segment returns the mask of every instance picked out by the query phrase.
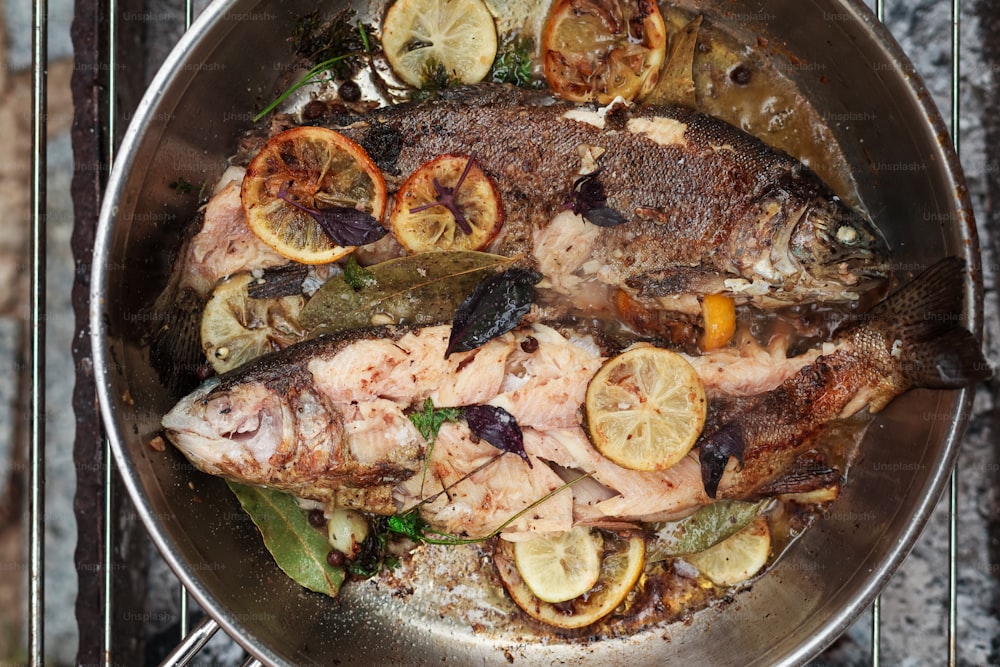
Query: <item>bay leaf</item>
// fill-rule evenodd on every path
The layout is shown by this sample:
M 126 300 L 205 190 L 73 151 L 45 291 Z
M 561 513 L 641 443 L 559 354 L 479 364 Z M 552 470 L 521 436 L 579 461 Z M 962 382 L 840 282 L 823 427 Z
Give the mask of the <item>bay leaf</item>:
M 678 521 L 664 523 L 657 532 L 647 549 L 647 561 L 650 562 L 702 551 L 722 541 L 739 531 L 756 518 L 772 500 L 766 499 L 758 502 L 749 502 L 730 500 L 717 501 L 700 509 L 690 516 Z
M 306 511 L 300 507 L 294 498 L 284 493 L 268 489 L 226 481 L 230 488 L 262 535 L 264 544 L 281 570 L 301 586 L 313 591 L 336 597 L 345 578 L 344 568 L 330 566 L 326 559 L 331 549 L 324 531 L 317 530 L 308 523 Z
M 508 257 L 473 251 L 426 252 L 365 267 L 371 281 L 360 289 L 356 289 L 339 278 L 332 278 L 320 288 L 301 311 L 300 322 L 310 336 L 368 327 L 374 324 L 421 325 L 443 323 L 451 320 L 457 308 L 482 279 L 508 267 L 514 260 Z

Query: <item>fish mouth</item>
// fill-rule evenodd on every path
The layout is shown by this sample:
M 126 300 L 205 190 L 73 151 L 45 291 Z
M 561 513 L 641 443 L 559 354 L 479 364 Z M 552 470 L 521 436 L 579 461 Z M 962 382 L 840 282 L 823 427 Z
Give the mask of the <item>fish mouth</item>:
M 274 410 L 270 410 L 267 391 L 236 392 L 225 391 L 218 379 L 214 378 L 205 383 L 191 395 L 163 417 L 161 422 L 169 437 L 175 440 L 195 441 L 209 443 L 221 443 L 226 441 L 246 444 L 258 437 L 265 426 L 268 416 L 275 417 Z
M 834 246 L 835 252 L 831 253 L 830 261 L 826 262 L 824 266 L 826 273 L 839 282 L 862 291 L 885 287 L 892 275 L 889 246 L 883 234 L 872 224 L 865 219 L 865 231 L 867 238 L 863 246 L 855 250 L 851 250 L 842 246 Z
M 885 286 L 891 277 L 890 248 L 883 234 L 866 215 L 848 208 L 838 200 L 813 203 L 800 218 L 793 235 L 792 251 L 802 266 L 818 280 L 840 284 L 856 292 L 864 292 Z
M 845 286 L 857 293 L 881 292 L 888 286 L 891 275 L 891 266 L 887 259 L 863 256 L 859 257 L 849 257 L 825 267 L 821 276 L 828 280 Z

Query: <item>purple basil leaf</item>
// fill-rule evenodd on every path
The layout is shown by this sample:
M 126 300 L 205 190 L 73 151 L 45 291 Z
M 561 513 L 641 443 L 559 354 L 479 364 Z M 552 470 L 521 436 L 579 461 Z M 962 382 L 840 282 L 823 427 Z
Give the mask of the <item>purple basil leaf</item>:
M 453 319 L 451 335 L 445 354 L 446 359 L 451 353 L 472 350 L 501 335 L 514 329 L 529 310 L 534 297 L 534 285 L 542 278 L 538 273 L 524 269 L 511 269 L 503 273 L 483 280 L 458 308 Z
M 603 184 L 599 179 L 599 171 L 579 177 L 574 183 L 570 201 L 567 205 L 575 214 L 582 215 L 585 219 L 593 224 L 604 227 L 610 227 L 626 223 L 626 219 L 607 205 L 607 198 Z
M 603 184 L 598 177 L 599 171 L 579 177 L 574 183 L 571 201 L 571 207 L 574 213 L 581 215 L 592 209 L 606 206 L 607 200 Z
M 330 207 L 316 210 L 310 213 L 330 239 L 335 243 L 342 246 L 363 246 L 378 240 L 387 234 L 387 230 L 372 216 L 366 212 L 349 207 Z
M 727 424 L 701 440 L 699 457 L 701 465 L 702 480 L 707 495 L 712 498 L 716 497 L 718 487 L 730 457 L 734 457 L 742 468 L 745 443 L 740 428 L 734 424 Z
M 503 408 L 489 405 L 475 405 L 464 408 L 463 415 L 467 422 L 471 432 L 479 438 L 488 442 L 502 451 L 516 454 L 526 461 L 531 468 L 532 464 L 524 448 L 522 432 L 514 417 Z
M 313 209 L 302 204 L 293 196 L 289 196 L 288 189 L 294 183 L 290 181 L 281 185 L 276 196 L 313 218 L 329 238 L 339 246 L 359 246 L 369 244 L 383 237 L 387 232 L 374 217 L 363 211 L 348 207 L 333 207 L 321 209 Z
M 598 226 L 605 227 L 612 227 L 628 222 L 625 218 L 612 209 L 606 206 L 602 206 L 588 210 L 582 214 L 587 221 Z

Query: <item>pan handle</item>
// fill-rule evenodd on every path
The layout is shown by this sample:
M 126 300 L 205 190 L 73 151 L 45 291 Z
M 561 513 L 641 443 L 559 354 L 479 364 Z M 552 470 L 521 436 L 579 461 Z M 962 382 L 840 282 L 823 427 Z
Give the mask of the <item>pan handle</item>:
M 164 660 L 160 663 L 160 667 L 181 667 L 188 664 L 219 629 L 219 624 L 207 614 L 196 627 L 190 632 L 185 637 Z

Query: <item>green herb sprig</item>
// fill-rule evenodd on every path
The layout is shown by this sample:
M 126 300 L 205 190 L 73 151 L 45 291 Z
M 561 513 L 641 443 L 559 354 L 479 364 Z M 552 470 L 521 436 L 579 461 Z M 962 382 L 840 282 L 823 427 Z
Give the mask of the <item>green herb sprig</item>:
M 371 287 L 377 284 L 377 280 L 372 272 L 359 264 L 353 253 L 348 256 L 344 270 L 343 277 L 344 281 L 356 292 L 366 288 Z
M 336 64 L 349 58 L 354 56 L 361 55 L 360 53 L 348 53 L 325 60 L 319 63 L 309 70 L 305 76 L 287 89 L 261 111 L 253 117 L 253 122 L 256 122 L 268 115 L 291 95 L 298 90 L 303 87 L 310 84 L 320 82 L 320 76 Z M 332 77 L 325 80 L 332 81 Z
M 262 110 L 253 117 L 253 122 L 256 122 L 268 115 L 291 95 L 302 87 L 325 80 L 330 81 L 334 80 L 333 75 L 325 79 L 320 78 L 326 73 L 351 58 L 371 56 L 371 43 L 364 25 L 359 19 L 357 27 L 362 45 L 362 50 L 354 50 L 326 58 L 315 65 L 308 71 L 304 77 L 287 89 Z
M 522 87 L 533 87 L 534 83 L 532 77 L 533 66 L 532 51 L 533 45 L 528 39 L 514 39 L 498 51 L 488 78 L 495 83 L 507 83 Z
M 462 417 L 462 407 L 442 408 L 435 407 L 431 398 L 426 398 L 422 410 L 418 412 L 413 412 L 408 415 L 410 420 L 427 442 L 433 443 L 437 436 L 440 429 L 445 422 L 456 422 Z

